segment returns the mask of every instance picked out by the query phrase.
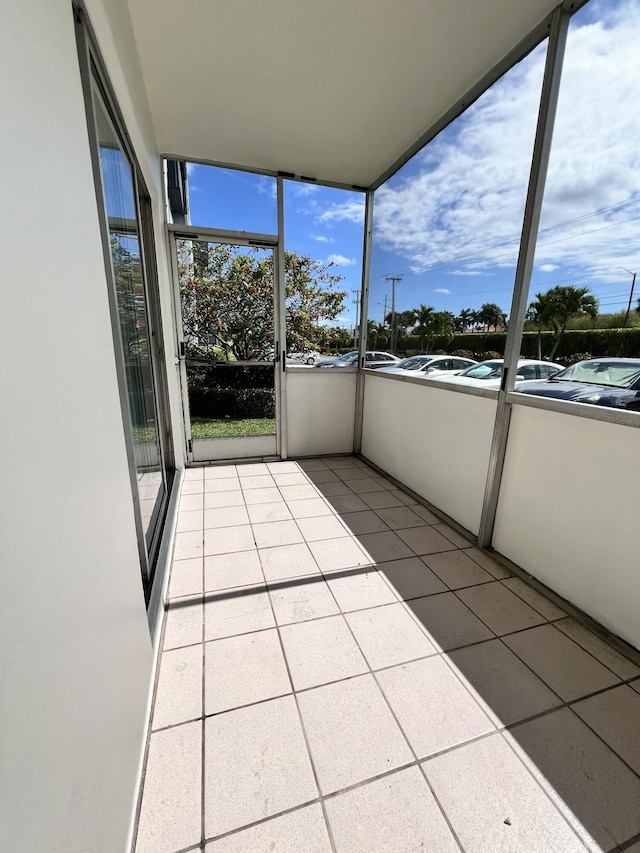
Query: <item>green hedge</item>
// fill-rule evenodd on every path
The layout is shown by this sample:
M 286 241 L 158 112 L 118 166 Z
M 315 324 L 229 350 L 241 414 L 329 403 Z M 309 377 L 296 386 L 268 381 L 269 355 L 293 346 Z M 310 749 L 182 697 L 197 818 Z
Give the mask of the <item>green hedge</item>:
M 575 353 L 591 353 L 592 357 L 613 356 L 640 357 L 640 328 L 620 329 L 570 330 L 563 334 L 556 356 L 566 358 Z M 458 334 L 451 339 L 445 336 L 436 339 L 432 347 L 433 351 L 443 349 L 450 353 L 456 350 L 467 350 L 481 356 L 489 352 L 497 352 L 503 356 L 506 337 L 506 333 L 491 333 Z M 520 354 L 524 357 L 536 358 L 538 336 L 536 332 L 524 332 Z M 543 357 L 548 357 L 552 349 L 556 336 L 554 332 L 544 331 L 541 336 Z
M 192 417 L 218 419 L 275 418 L 274 367 L 270 365 L 250 367 L 224 363 L 212 365 L 189 364 L 188 360 L 187 367 L 190 412 Z
M 239 389 L 212 387 L 208 389 L 195 387 L 189 389 L 190 414 L 194 417 L 217 419 L 275 418 L 275 394 L 273 389 L 265 388 L 251 388 Z

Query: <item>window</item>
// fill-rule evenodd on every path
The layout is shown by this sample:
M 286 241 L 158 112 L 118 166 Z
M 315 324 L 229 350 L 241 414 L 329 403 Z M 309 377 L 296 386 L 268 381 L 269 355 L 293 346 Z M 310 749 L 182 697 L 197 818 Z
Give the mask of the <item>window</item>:
M 503 332 L 511 304 L 547 46 L 546 40 L 510 69 L 481 96 L 375 191 L 369 303 L 369 342 L 375 334 L 380 349 L 382 341 L 394 354 L 402 356 L 441 350 L 477 352 L 474 332 Z
M 570 21 L 536 249 L 522 349 L 524 355 L 572 364 L 588 357 L 640 357 L 640 319 L 636 277 L 640 270 L 640 173 L 638 169 L 638 139 L 640 131 L 638 104 L 640 8 L 635 0 L 622 0 L 612 3 L 590 1 Z M 613 397 L 589 401 L 610 407 Z M 545 390 L 546 394 L 565 393 L 558 385 Z
M 153 244 L 151 204 L 110 92 L 96 52 L 86 41 L 86 32 L 83 27 L 79 33 L 80 44 L 86 49 L 86 66 L 82 67 L 89 132 L 97 182 L 96 191 L 105 255 L 116 362 L 136 519 L 145 596 L 150 597 L 155 563 L 167 507 L 173 472 L 170 456 L 170 435 L 166 389 L 163 363 L 158 289 Z

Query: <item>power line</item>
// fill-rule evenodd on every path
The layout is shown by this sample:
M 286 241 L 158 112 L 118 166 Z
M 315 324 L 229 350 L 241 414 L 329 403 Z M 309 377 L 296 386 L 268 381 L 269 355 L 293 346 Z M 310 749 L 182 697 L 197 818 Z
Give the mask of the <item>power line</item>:
M 479 248 L 473 255 L 455 255 L 432 264 L 425 265 L 417 269 L 411 267 L 400 274 L 417 275 L 430 270 L 444 269 L 449 265 L 464 266 L 482 260 L 486 253 L 510 245 L 517 246 L 521 240 L 519 235 L 503 242 Z M 598 215 L 629 206 L 640 199 L 640 193 L 636 193 L 629 198 L 597 209 L 587 214 L 557 223 L 539 231 L 539 235 L 546 234 L 562 227 L 580 222 Z M 543 246 L 584 236 L 606 229 L 638 220 L 640 217 L 633 217 L 628 219 L 607 224 L 598 228 L 550 241 L 539 241 L 538 245 Z M 388 277 L 387 273 L 376 277 L 380 279 Z M 497 258 L 506 257 L 504 253 L 497 256 Z

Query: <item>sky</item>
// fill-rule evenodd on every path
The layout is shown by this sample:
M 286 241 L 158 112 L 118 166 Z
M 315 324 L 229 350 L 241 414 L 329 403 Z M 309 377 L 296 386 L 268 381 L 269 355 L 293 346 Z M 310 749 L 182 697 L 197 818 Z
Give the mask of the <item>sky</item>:
M 396 310 L 401 311 L 424 304 L 455 313 L 492 301 L 509 313 L 546 50 L 546 41 L 510 71 L 375 193 L 369 318 L 382 321 L 386 296 L 389 311 L 391 288 L 386 276 L 402 275 L 396 290 Z M 626 309 L 633 272 L 640 270 L 640 0 L 591 0 L 571 21 L 530 293 L 531 297 L 561 283 L 587 287 L 599 298 L 601 313 Z M 352 326 L 355 315 L 352 291 L 360 287 L 364 205 L 363 194 L 285 181 L 285 247 L 334 264 L 333 272 L 345 277 L 341 287 L 350 293 L 339 325 Z M 192 224 L 276 233 L 275 179 L 203 166 L 189 167 Z

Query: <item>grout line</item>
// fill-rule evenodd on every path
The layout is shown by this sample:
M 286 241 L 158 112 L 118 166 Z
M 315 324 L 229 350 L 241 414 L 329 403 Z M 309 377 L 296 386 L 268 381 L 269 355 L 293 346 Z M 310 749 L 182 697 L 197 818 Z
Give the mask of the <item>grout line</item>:
M 624 680 L 609 665 L 604 662 L 588 649 L 583 646 L 569 634 L 566 633 L 558 628 L 564 636 L 598 662 L 599 664 L 607 669 L 620 680 Z M 631 661 L 611 646 L 605 643 L 610 649 L 618 654 L 633 665 L 633 661 Z M 597 635 L 584 626 L 582 626 L 596 639 L 604 643 Z M 637 674 L 626 680 L 632 680 L 638 677 L 638 674 Z M 571 614 L 566 614 L 565 618 L 574 618 L 569 615 Z M 562 621 L 559 618 L 557 621 Z
M 514 746 L 506 736 L 504 731 L 500 731 L 499 736 L 512 752 L 516 759 L 529 775 L 548 801 L 584 847 L 588 849 L 584 840 L 579 833 L 576 827 L 573 825 L 564 812 L 554 800 L 549 791 L 545 788 L 529 766 L 521 757 L 516 750 Z M 568 807 L 569 811 L 573 814 L 573 812 L 560 794 L 558 796 L 561 802 Z M 587 828 L 583 827 L 587 835 L 591 834 Z M 578 817 L 574 815 L 578 823 L 581 823 Z M 532 762 L 534 761 L 528 756 Z
M 350 624 L 343 614 L 343 618 L 346 623 L 353 640 L 368 667 L 370 676 L 373 678 L 379 692 L 408 747 L 408 748 L 416 761 L 426 783 L 453 837 L 461 851 L 464 853 L 464 849 L 445 811 L 425 775 L 420 764 L 417 754 L 412 745 L 409 738 L 401 724 L 390 702 L 381 686 L 364 653 Z
M 476 738 L 471 739 L 462 744 L 458 744 L 422 759 L 416 759 L 416 761 L 398 768 L 395 768 L 377 776 L 371 777 L 347 788 L 334 792 L 323 797 L 321 793 L 316 773 L 306 732 L 300 711 L 297 698 L 297 694 L 321 688 L 327 684 L 333 684 L 359 677 L 362 677 L 363 673 L 361 673 L 331 682 L 326 682 L 321 685 L 317 685 L 298 691 L 296 691 L 292 681 L 288 662 L 282 641 L 280 632 L 280 628 L 285 626 L 280 626 L 275 618 L 275 612 L 270 594 L 271 588 L 276 589 L 278 588 L 278 581 L 267 582 L 262 565 L 262 561 L 260 561 L 261 567 L 265 581 L 265 587 L 261 586 L 257 589 L 260 591 L 266 590 L 269 595 L 269 600 L 273 616 L 276 623 L 275 628 L 277 630 L 281 648 L 284 658 L 296 705 L 305 740 L 307 750 L 316 782 L 316 785 L 320 794 L 320 802 L 322 806 L 326 823 L 333 849 L 335 850 L 335 845 L 329 824 L 328 817 L 324 805 L 324 798 L 331 798 L 347 791 L 352 790 L 366 784 L 368 784 L 378 778 L 398 772 L 406 767 L 409 767 L 418 764 L 425 778 L 426 783 L 429 787 L 434 797 L 444 816 L 446 821 L 452 832 L 453 830 L 443 809 L 433 791 L 420 762 L 427 761 L 437 756 L 445 753 L 465 746 L 473 741 L 482 739 L 494 735 L 497 731 L 503 738 L 505 733 L 512 729 L 562 709 L 563 708 L 567 708 L 572 711 L 575 717 L 585 724 L 590 731 L 593 731 L 590 726 L 577 715 L 571 706 L 576 703 L 592 697 L 609 691 L 623 685 L 629 684 L 637 679 L 639 675 L 635 674 L 624 680 L 612 670 L 610 670 L 617 679 L 619 679 L 617 683 L 606 688 L 601 689 L 590 694 L 565 702 L 559 697 L 558 698 L 561 704 L 532 716 L 501 727 L 499 726 L 495 728 L 491 731 L 483 734 Z M 335 601 L 341 615 L 353 637 L 355 643 L 363 657 L 364 660 L 372 676 L 389 707 L 393 717 L 398 725 L 413 754 L 415 755 L 415 753 L 396 717 L 388 702 L 384 693 L 381 688 L 375 675 L 375 673 L 389 669 L 391 669 L 404 664 L 395 664 L 381 668 L 377 670 L 372 669 L 363 653 L 357 640 L 346 617 L 351 613 L 364 612 L 362 611 L 369 610 L 378 609 L 382 607 L 391 606 L 391 603 L 375 605 L 372 607 L 360 608 L 359 610 L 347 611 L 343 610 L 337 601 L 329 584 L 327 583 L 331 595 Z M 202 839 L 200 844 L 186 848 L 184 848 L 185 853 L 188 850 L 204 849 L 204 844 L 214 839 L 205 839 L 204 831 L 204 730 L 205 720 L 213 716 L 217 716 L 215 714 L 207 716 L 205 715 L 204 698 L 204 692 L 205 688 L 204 681 L 205 676 L 204 671 L 205 649 L 204 648 L 206 642 L 214 642 L 220 639 L 228 639 L 234 636 L 241 636 L 239 635 L 232 635 L 228 638 L 215 638 L 209 641 L 205 640 L 204 607 L 203 610 L 202 635 L 201 643 L 203 648 L 203 682 L 202 689 L 203 733 L 203 747 L 202 770 L 203 775 L 201 796 L 202 798 Z M 413 659 L 415 660 L 421 660 L 436 656 L 441 656 L 445 658 L 445 661 L 449 666 L 453 670 L 454 664 L 449 658 L 449 653 L 459 649 L 472 647 L 476 645 L 480 645 L 491 641 L 495 638 L 502 642 L 504 636 L 508 636 L 530 630 L 534 627 L 542 627 L 542 625 L 536 626 L 531 626 L 500 636 L 495 635 L 495 632 L 487 625 L 488 628 L 494 636 L 490 639 L 480 641 L 444 651 L 435 652 L 433 655 L 426 655 L 420 658 Z M 319 800 L 312 800 L 305 804 L 299 805 L 280 813 L 276 815 L 272 815 L 262 820 L 243 826 L 224 834 L 225 836 L 239 832 L 252 826 L 266 822 L 284 814 L 298 810 Z M 378 569 L 379 562 L 371 567 L 354 567 L 354 569 L 359 569 L 359 571 L 348 571 L 344 573 L 347 576 L 361 574 L 365 574 L 369 572 L 374 571 L 381 575 L 383 580 L 397 596 L 397 592 L 385 576 L 383 572 Z M 313 582 L 319 582 L 321 577 L 326 583 L 327 581 L 327 577 L 324 572 L 320 570 L 318 579 L 314 573 L 314 575 L 306 576 L 301 576 L 301 583 L 296 585 L 307 585 Z M 508 650 L 512 652 L 522 662 L 524 666 L 532 672 L 553 694 L 557 696 L 553 690 L 549 686 L 526 662 L 522 661 L 516 653 L 503 643 Z M 162 731 L 166 729 L 176 727 L 174 726 L 165 727 L 157 730 L 152 730 L 150 725 L 149 729 L 147 745 L 147 753 L 145 753 L 143 776 L 143 779 L 140 788 L 142 794 L 142 791 L 146 769 L 146 765 L 148 754 L 148 744 L 152 731 Z M 163 622 L 161 638 L 161 647 L 160 660 L 164 651 L 170 651 L 173 649 L 163 649 L 164 640 L 164 636 L 166 628 L 168 606 L 165 604 L 165 612 Z M 593 732 L 607 747 L 611 751 L 637 776 L 640 775 L 626 764 L 624 760 L 603 738 L 599 736 L 597 732 Z M 444 594 L 445 593 L 435 593 L 435 594 L 423 596 L 419 596 L 414 599 L 404 599 L 399 597 L 399 601 L 396 603 L 401 603 L 405 609 L 412 613 L 410 609 L 407 605 L 408 601 L 416 600 L 422 598 L 432 598 L 433 595 Z M 581 649 L 589 654 L 599 663 L 609 670 L 610 668 L 589 651 L 585 649 L 575 640 L 570 636 L 565 634 L 565 636 Z M 317 495 L 332 509 L 332 516 L 337 516 L 341 521 L 340 513 L 331 506 L 328 496 L 321 494 Z M 553 622 L 566 618 L 566 614 L 563 615 L 554 619 L 548 619 L 542 614 L 539 615 L 544 619 L 544 624 L 553 624 Z M 313 617 L 310 619 L 300 620 L 300 622 L 286 623 L 284 624 L 300 624 L 305 622 L 314 621 L 321 619 L 332 618 L 329 616 L 323 617 Z M 159 674 L 161 666 L 159 666 L 156 675 L 156 683 L 154 689 L 154 695 L 153 704 L 155 707 L 155 695 L 157 690 Z M 556 810 L 561 811 L 543 788 L 542 789 Z M 453 672 L 466 690 L 470 693 L 466 686 L 456 671 Z M 574 833 L 580 838 L 580 837 L 574 828 L 565 817 L 565 822 L 569 825 Z M 257 632 L 244 632 L 244 634 L 262 632 L 268 630 L 273 630 L 273 627 L 269 628 L 261 629 Z M 523 760 L 519 756 L 511 746 L 512 750 L 516 756 L 520 763 L 524 764 Z M 281 588 L 291 587 L 294 584 L 288 583 L 282 583 Z M 203 606 L 207 594 L 203 592 L 201 595 L 201 599 Z M 486 623 L 472 610 L 473 613 L 479 621 L 486 625 Z M 238 709 L 234 708 L 217 713 L 228 713 Z M 526 604 L 537 613 L 536 608 L 521 599 Z M 340 576 L 340 572 L 330 573 L 328 577 L 334 576 L 336 575 Z M 352 540 L 358 541 L 354 533 L 350 533 Z M 413 618 L 417 620 L 420 625 L 422 624 L 418 617 L 413 613 Z M 175 725 L 177 725 L 183 725 L 194 721 L 184 721 L 182 722 Z M 279 697 L 270 697 L 266 700 L 262 700 L 262 702 L 269 701 Z M 420 526 L 428 527 L 432 525 L 425 521 L 423 525 Z M 504 578 L 492 578 L 497 582 L 501 582 Z M 204 589 L 204 558 L 203 560 L 203 591 Z M 538 781 L 525 764 L 526 769 L 530 772 L 536 782 Z M 469 607 L 457 595 L 456 597 L 463 603 L 465 607 Z M 185 646 L 175 648 L 185 648 L 195 644 L 188 644 Z M 283 499 L 288 509 L 288 499 Z M 455 550 L 465 550 L 463 548 L 456 546 Z M 478 705 L 485 715 L 487 714 L 482 707 Z M 490 719 L 491 725 L 495 727 L 494 721 Z M 293 519 L 299 529 L 300 529 L 297 523 L 298 519 Z M 369 506 L 367 510 L 377 512 L 371 508 Z M 475 703 L 478 704 L 477 700 L 470 694 L 474 700 Z M 302 500 L 297 498 L 293 498 L 290 500 Z M 456 590 L 449 590 L 455 594 L 456 594 Z M 249 704 L 261 704 L 261 702 L 257 702 Z M 136 832 L 134 835 L 134 839 L 137 832 L 137 823 L 136 825 Z M 225 837 L 223 836 L 216 836 L 216 838 Z M 420 559 L 420 555 L 415 555 Z M 337 471 L 334 471 L 338 477 Z M 468 544 L 466 548 L 471 547 Z M 314 556 L 314 562 L 317 562 Z M 173 561 L 172 562 L 172 571 L 173 569 Z M 411 661 L 403 662 L 404 663 L 408 663 Z M 237 706 L 240 707 L 248 707 L 246 706 Z M 203 515 L 205 511 L 203 507 Z M 427 557 L 431 555 L 423 555 Z M 463 587 L 467 589 L 471 587 Z M 454 833 L 454 837 L 458 838 Z M 191 601 L 194 600 L 192 596 Z M 344 484 L 348 487 L 347 483 Z M 294 579 L 293 577 L 288 580 Z M 472 587 L 477 585 L 473 584 Z M 396 532 L 395 530 L 390 532 Z M 421 626 L 424 628 L 427 626 Z M 402 505 L 408 507 L 407 505 Z M 463 589 L 462 587 L 458 589 Z
M 333 853 L 337 853 L 337 849 L 322 796 L 322 792 L 315 763 L 313 759 L 308 736 L 299 704 L 291 672 L 280 629 L 278 625 L 272 599 L 269 592 L 268 596 L 273 618 L 275 623 L 282 656 L 284 661 L 292 692 L 309 762 L 311 767 L 314 780 L 321 804 L 322 811 L 328 837 Z
M 602 743 L 618 758 L 625 767 L 629 770 L 640 780 L 640 772 L 630 765 L 624 756 L 613 746 L 606 741 L 606 739 L 574 710 L 573 705 L 582 699 L 572 701 L 572 703 L 566 706 L 569 711 L 573 713 L 575 717 L 589 729 L 596 737 Z M 608 691 L 604 690 L 598 693 L 588 697 L 583 697 L 588 699 Z M 617 685 L 607 690 L 611 690 L 622 685 Z
M 321 804 L 320 797 L 314 799 L 303 802 L 303 803 L 275 813 L 242 826 L 235 828 L 224 833 L 206 838 L 204 842 L 206 844 L 219 841 L 228 837 L 236 835 L 244 831 L 263 825 L 279 818 L 296 812 L 315 804 Z M 191 850 L 198 849 L 191 847 L 176 853 L 187 853 Z

